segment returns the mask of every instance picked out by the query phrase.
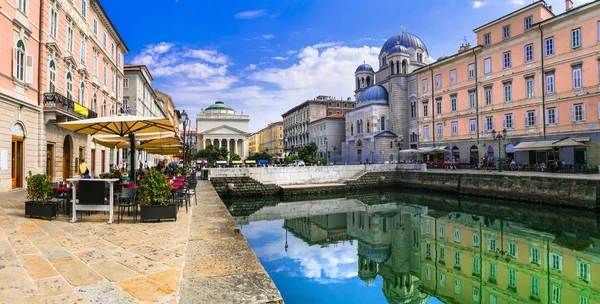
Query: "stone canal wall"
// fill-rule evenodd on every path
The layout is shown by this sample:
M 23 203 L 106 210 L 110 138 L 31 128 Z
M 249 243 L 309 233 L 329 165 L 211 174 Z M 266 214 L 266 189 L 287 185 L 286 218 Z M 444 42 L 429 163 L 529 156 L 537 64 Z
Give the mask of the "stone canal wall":
M 571 207 L 587 209 L 600 209 L 600 180 L 583 176 L 575 177 L 559 175 L 513 174 L 507 173 L 467 171 L 410 172 L 404 171 L 390 171 L 376 172 L 368 171 L 356 175 L 341 182 L 345 185 L 341 189 L 338 183 L 330 189 L 326 187 L 316 187 L 316 185 L 306 184 L 302 187 L 295 187 L 291 188 L 272 184 L 263 184 L 248 177 L 240 178 L 227 177 L 211 178 L 213 184 L 220 195 L 237 197 L 246 196 L 267 196 L 280 195 L 286 197 L 290 196 L 324 194 L 378 188 L 402 188 L 431 191 L 455 193 L 483 197 L 541 203 L 550 205 Z

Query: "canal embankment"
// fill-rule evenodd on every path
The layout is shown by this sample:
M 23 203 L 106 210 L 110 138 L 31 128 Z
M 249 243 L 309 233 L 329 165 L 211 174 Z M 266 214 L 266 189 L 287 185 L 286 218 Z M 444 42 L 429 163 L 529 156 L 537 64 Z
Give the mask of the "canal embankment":
M 342 193 L 360 190 L 382 188 L 403 188 L 424 191 L 443 192 L 505 200 L 511 200 L 582 209 L 600 209 L 600 176 L 533 172 L 501 172 L 466 170 L 455 171 L 435 170 L 402 170 L 394 165 L 362 165 L 365 169 L 339 175 L 337 170 L 332 170 L 327 178 L 321 177 L 317 180 L 326 180 L 333 187 L 316 186 L 310 178 L 305 184 L 294 183 L 292 187 L 285 183 L 265 183 L 260 180 L 265 173 L 259 175 L 241 171 L 235 168 L 218 170 L 230 170 L 225 176 L 211 172 L 210 179 L 219 195 L 226 197 L 289 196 Z M 302 177 L 295 180 L 299 180 L 317 172 L 324 175 L 328 172 L 325 166 L 318 171 L 296 167 L 294 172 Z M 278 170 L 285 172 L 284 168 L 252 168 L 257 170 L 269 169 L 269 176 L 277 175 Z
M 237 225 L 215 190 L 208 181 L 199 181 L 196 189 L 198 198 L 198 205 L 193 206 L 193 210 L 190 222 L 190 228 L 180 287 L 179 303 L 284 303 L 277 288 L 253 252 L 244 236 L 239 231 Z

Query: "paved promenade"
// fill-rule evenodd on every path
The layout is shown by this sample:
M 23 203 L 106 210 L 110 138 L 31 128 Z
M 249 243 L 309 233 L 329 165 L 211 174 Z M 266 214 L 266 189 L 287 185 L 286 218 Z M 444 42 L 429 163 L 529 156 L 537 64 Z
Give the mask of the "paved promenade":
M 69 217 L 61 215 L 51 221 L 24 217 L 25 191 L 17 191 L 0 195 L 0 303 L 20 304 L 57 303 L 273 303 L 282 301 L 278 291 L 241 234 L 234 234 L 235 223 L 210 184 L 199 182 L 198 205 L 193 205 L 188 215 L 184 208 L 180 208 L 177 222 L 143 223 L 134 223 L 130 216 L 119 224 L 107 224 L 108 215 L 102 212 L 82 217 L 78 223 L 68 223 Z
M 600 174 L 584 174 L 562 173 L 545 172 L 529 171 L 507 171 L 499 172 L 496 170 L 487 171 L 483 170 L 463 169 L 452 170 L 438 169 L 427 169 L 427 172 L 438 173 L 448 173 L 471 174 L 485 174 L 500 175 L 520 177 L 530 177 L 528 176 L 566 178 L 573 179 L 600 180 Z

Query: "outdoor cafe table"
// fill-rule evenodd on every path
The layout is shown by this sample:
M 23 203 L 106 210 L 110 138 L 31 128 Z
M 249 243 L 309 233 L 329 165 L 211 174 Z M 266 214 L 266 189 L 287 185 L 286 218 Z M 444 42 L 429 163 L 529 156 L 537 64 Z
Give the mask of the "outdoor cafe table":
M 112 224 L 113 220 L 114 206 L 114 183 L 120 179 L 91 179 L 72 178 L 66 180 L 73 183 L 90 182 L 96 182 L 101 181 L 109 183 L 109 205 L 99 204 L 95 205 L 85 204 L 76 204 L 77 199 L 76 195 L 76 191 L 77 187 L 72 187 L 72 218 L 70 222 L 73 223 L 77 221 L 76 211 L 109 211 L 109 219 L 108 223 Z

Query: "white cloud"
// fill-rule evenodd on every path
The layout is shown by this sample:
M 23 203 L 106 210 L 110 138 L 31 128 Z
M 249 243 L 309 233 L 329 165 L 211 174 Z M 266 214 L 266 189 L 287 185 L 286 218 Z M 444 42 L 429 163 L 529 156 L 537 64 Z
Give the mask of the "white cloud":
M 229 58 L 225 55 L 218 52 L 214 50 L 207 50 L 200 49 L 196 50 L 190 50 L 186 52 L 185 56 L 189 57 L 194 58 L 200 59 L 209 63 L 218 64 L 226 64 L 229 60 Z
M 341 42 L 326 42 L 322 43 L 314 44 L 312 47 L 316 49 L 325 48 L 336 46 L 342 45 L 341 44 Z
M 159 58 L 158 57 L 172 49 L 173 45 L 172 43 L 162 42 L 161 43 L 148 45 L 139 55 L 133 58 L 132 63 L 142 65 L 146 65 L 150 66 L 158 63 Z
M 274 35 L 270 34 L 265 34 L 267 35 L 262 35 L 262 39 L 263 38 L 267 40 L 274 39 L 275 37 Z
M 479 8 L 486 5 L 487 3 L 488 2 L 474 1 L 472 5 L 473 8 Z
M 524 4 L 525 1 L 523 0 L 509 0 L 509 3 L 513 5 L 519 5 L 519 6 Z
M 289 57 L 285 57 L 277 56 L 276 57 L 272 57 L 272 59 L 278 60 L 280 61 L 284 61 L 288 60 Z
M 293 55 L 298 53 L 298 51 L 292 50 L 289 51 L 285 53 L 288 55 Z
M 265 15 L 266 14 L 266 10 L 253 10 L 249 11 L 244 11 L 240 12 L 235 15 L 234 14 L 234 18 L 239 19 L 251 19 L 260 17 Z
M 257 67 L 257 65 L 255 64 L 250 64 L 244 69 L 250 71 L 252 70 L 255 70 Z

